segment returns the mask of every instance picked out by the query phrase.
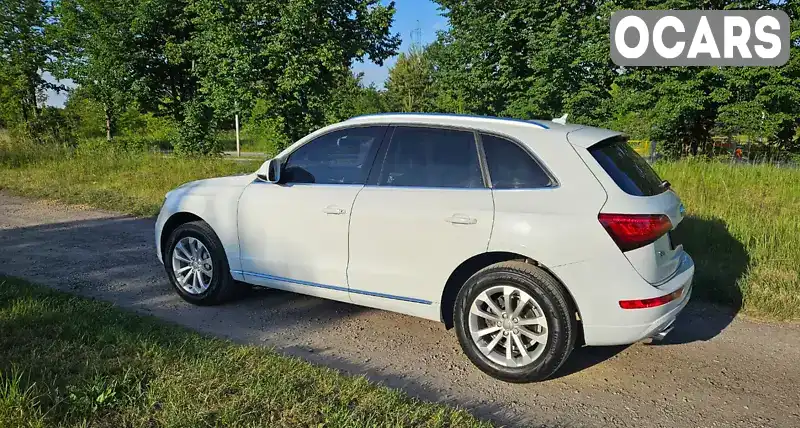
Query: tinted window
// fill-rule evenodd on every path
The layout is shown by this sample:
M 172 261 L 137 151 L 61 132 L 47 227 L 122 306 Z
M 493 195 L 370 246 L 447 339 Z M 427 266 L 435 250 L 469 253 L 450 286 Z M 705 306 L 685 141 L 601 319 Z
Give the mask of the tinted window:
M 516 144 L 508 140 L 490 135 L 482 135 L 481 137 L 493 188 L 500 189 L 536 188 L 551 186 L 550 178 L 534 159 L 524 150 Z
M 378 181 L 378 185 L 430 187 L 477 188 L 484 186 L 473 132 L 431 128 L 397 127 L 394 131 L 386 153 L 385 160 Z
M 385 132 L 386 127 L 363 127 L 335 131 L 321 136 L 299 148 L 290 155 L 284 166 L 282 181 L 288 183 L 356 184 L 363 184 L 371 166 L 375 152 Z
M 599 143 L 589 148 L 591 154 L 621 189 L 629 194 L 637 196 L 651 196 L 659 194 L 666 190 L 661 186 L 662 181 L 651 167 L 627 142 L 626 138 L 616 137 Z

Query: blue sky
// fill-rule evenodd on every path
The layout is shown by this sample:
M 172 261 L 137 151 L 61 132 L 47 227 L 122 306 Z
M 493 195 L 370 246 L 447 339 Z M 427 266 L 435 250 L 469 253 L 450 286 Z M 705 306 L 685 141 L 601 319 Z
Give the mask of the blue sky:
M 442 16 L 437 4 L 430 0 L 395 0 L 396 11 L 392 28 L 392 34 L 399 34 L 402 40 L 400 52 L 406 51 L 411 43 L 412 34 L 418 27 L 420 42 L 424 45 L 435 40 L 437 31 L 447 29 L 447 20 Z M 364 72 L 364 84 L 373 83 L 381 88 L 388 75 L 388 69 L 396 62 L 396 56 L 386 61 L 381 67 L 367 60 L 363 62 L 355 62 L 352 69 L 356 72 Z M 58 94 L 52 91 L 48 91 L 47 105 L 62 107 L 66 100 L 67 94 L 63 92 Z M 55 81 L 49 73 L 44 73 L 44 78 L 49 81 Z M 72 87 L 72 82 L 67 80 L 60 82 Z
M 420 42 L 424 45 L 435 40 L 437 31 L 447 29 L 447 19 L 442 16 L 437 4 L 430 0 L 395 0 L 396 11 L 392 28 L 392 34 L 399 34 L 402 40 L 400 52 L 406 51 L 411 43 L 411 35 L 418 27 L 420 31 Z M 364 84 L 374 83 L 381 88 L 388 75 L 388 68 L 395 63 L 396 58 L 392 58 L 384 62 L 384 66 L 380 67 L 368 61 L 364 63 L 356 62 L 353 67 L 354 71 L 364 73 Z

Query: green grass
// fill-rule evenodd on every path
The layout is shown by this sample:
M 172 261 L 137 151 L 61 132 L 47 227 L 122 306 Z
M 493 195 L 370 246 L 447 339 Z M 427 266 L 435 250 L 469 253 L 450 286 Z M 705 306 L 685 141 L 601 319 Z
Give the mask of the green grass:
M 0 427 L 74 426 L 115 427 L 287 426 L 344 427 L 381 426 L 477 427 L 489 425 L 475 419 L 464 411 L 412 399 L 401 392 L 376 385 L 361 377 L 351 377 L 258 347 L 237 345 L 227 341 L 206 337 L 183 328 L 117 309 L 109 304 L 57 292 L 16 279 L 0 277 Z
M 742 308 L 745 313 L 759 317 L 777 319 L 800 319 L 800 170 L 763 165 L 733 165 L 714 162 L 682 161 L 656 164 L 656 169 L 662 177 L 670 181 L 682 199 L 689 215 L 678 228 L 678 237 L 696 262 L 695 290 L 698 296 L 708 300 Z
M 275 145 L 273 141 L 246 130 L 240 130 L 240 148 L 242 152 L 255 152 L 268 154 L 276 154 L 279 150 Z M 236 145 L 235 130 L 226 130 L 218 132 L 217 137 L 225 151 L 236 151 Z
M 40 148 L 4 151 L 0 145 L 0 188 L 18 194 L 59 200 L 73 204 L 81 204 L 135 215 L 150 216 L 157 214 L 166 192 L 186 182 L 204 178 L 247 173 L 253 173 L 262 161 L 238 161 L 215 158 L 182 158 L 152 153 L 94 150 L 72 152 L 61 150 Z

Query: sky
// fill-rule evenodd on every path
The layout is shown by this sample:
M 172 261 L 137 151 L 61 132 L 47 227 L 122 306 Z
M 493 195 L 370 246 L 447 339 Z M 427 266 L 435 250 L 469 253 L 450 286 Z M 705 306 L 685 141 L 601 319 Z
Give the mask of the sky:
M 399 34 L 402 40 L 399 52 L 407 51 L 410 45 L 414 31 L 419 28 L 419 42 L 425 45 L 435 40 L 437 31 L 446 30 L 448 25 L 446 19 L 442 16 L 437 4 L 430 0 L 395 0 L 396 12 L 391 30 L 391 34 Z M 363 83 L 368 85 L 373 83 L 381 89 L 388 75 L 388 70 L 396 61 L 396 56 L 385 61 L 383 66 L 379 66 L 366 59 L 364 63 L 356 61 L 352 67 L 354 72 L 360 72 L 364 74 Z M 46 104 L 62 108 L 68 96 L 64 91 L 58 94 L 53 91 L 48 91 Z M 47 71 L 43 76 L 47 81 L 57 82 Z M 74 86 L 70 80 L 58 82 L 69 87 Z M 384 4 L 389 2 L 384 0 Z
M 448 26 L 447 19 L 442 16 L 437 4 L 430 0 L 395 0 L 396 12 L 391 30 L 392 34 L 399 34 L 402 40 L 399 52 L 407 51 L 410 45 L 413 32 L 419 27 L 420 43 L 424 45 L 428 44 L 435 40 L 437 31 L 446 30 Z M 364 72 L 364 83 L 368 85 L 372 82 L 381 89 L 388 75 L 388 70 L 396 61 L 396 56 L 384 62 L 384 66 L 380 67 L 368 61 L 364 63 L 356 62 L 353 67 L 354 72 Z

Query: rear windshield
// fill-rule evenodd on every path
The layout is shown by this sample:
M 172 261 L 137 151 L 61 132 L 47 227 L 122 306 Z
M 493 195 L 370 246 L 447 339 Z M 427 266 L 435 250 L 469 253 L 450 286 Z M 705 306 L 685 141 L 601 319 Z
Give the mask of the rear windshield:
M 662 180 L 647 162 L 627 143 L 627 139 L 623 137 L 614 137 L 594 145 L 588 149 L 591 154 L 621 189 L 627 193 L 636 196 L 652 196 L 657 195 L 665 191 L 661 184 Z

